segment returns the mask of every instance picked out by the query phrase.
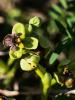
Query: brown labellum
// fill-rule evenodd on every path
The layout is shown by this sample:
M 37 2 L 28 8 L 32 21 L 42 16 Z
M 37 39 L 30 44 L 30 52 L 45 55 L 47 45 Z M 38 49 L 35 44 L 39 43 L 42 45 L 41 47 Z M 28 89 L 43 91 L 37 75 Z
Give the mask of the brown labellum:
M 11 47 L 13 44 L 13 39 L 11 34 L 7 34 L 9 35 L 6 35 L 3 41 L 4 46 L 9 47 Z
M 18 49 L 18 46 L 20 42 L 21 44 L 21 40 L 19 36 L 15 34 L 9 34 L 7 35 L 6 35 L 3 41 L 4 46 L 9 47 L 10 47 L 10 49 L 14 51 Z

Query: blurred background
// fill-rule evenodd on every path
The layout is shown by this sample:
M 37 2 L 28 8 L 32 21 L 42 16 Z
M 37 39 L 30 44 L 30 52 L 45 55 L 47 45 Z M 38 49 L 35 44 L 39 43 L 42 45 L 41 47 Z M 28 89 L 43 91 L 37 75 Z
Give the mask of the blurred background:
M 40 80 L 37 75 L 35 75 L 34 71 L 27 73 L 29 72 L 23 72 L 19 67 L 20 66 L 18 62 L 12 64 L 9 70 L 8 71 L 8 66 L 6 65 L 8 61 L 8 49 L 4 47 L 2 43 L 4 38 L 7 34 L 11 34 L 11 31 L 14 24 L 18 22 L 22 22 L 24 24 L 28 24 L 29 19 L 35 16 L 38 16 L 41 20 L 41 25 L 38 31 L 40 35 L 40 31 L 43 35 L 43 36 L 40 40 L 39 46 L 38 49 L 41 53 L 41 59 L 40 63 L 47 66 L 45 66 L 48 72 L 53 73 L 57 68 L 63 59 L 67 59 L 67 61 L 66 62 L 74 60 L 70 65 L 68 65 L 73 75 L 69 76 L 71 79 L 71 76 L 74 80 L 75 74 L 75 51 L 75 10 L 74 12 L 75 6 L 75 0 L 0 0 L 0 90 L 1 88 L 0 92 L 2 100 L 41 100 L 41 95 L 40 97 L 41 92 L 40 87 Z M 53 93 L 49 95 L 49 99 L 47 100 L 75 100 L 75 96 L 73 95 L 72 97 L 60 96 L 60 95 L 56 98 L 52 97 L 56 94 Z M 53 65 L 48 64 L 48 61 L 51 54 L 54 51 L 58 53 L 59 53 L 59 57 Z M 5 92 L 1 90 L 19 90 L 20 92 L 21 93 L 17 96 L 9 96 L 2 94 L 7 92 L 9 95 L 10 91 L 7 91 Z M 57 85 L 52 88 L 57 89 L 57 86 L 61 91 L 61 88 L 63 89 L 67 89 L 64 87 L 60 87 L 61 86 Z M 71 41 L 71 37 L 73 37 L 73 41 Z M 17 68 L 14 69 L 14 66 L 17 66 Z M 75 85 L 74 87 L 71 89 L 74 89 Z M 68 2 L 66 3 L 65 1 L 66 1 Z M 67 37 L 68 35 L 68 39 Z M 42 42 L 43 41 L 45 42 Z M 50 54 L 47 54 L 48 53 Z

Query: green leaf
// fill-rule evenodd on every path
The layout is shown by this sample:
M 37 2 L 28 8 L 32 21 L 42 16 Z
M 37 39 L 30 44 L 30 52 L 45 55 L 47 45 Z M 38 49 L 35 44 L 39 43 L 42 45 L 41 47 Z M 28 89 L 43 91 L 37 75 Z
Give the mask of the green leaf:
M 68 8 L 67 0 L 59 0 L 63 7 L 66 9 Z
M 60 18 L 60 16 L 54 12 L 52 11 L 50 11 L 49 15 L 54 19 L 59 20 Z
M 55 4 L 52 4 L 52 8 L 58 13 L 62 15 L 64 15 L 64 10 L 62 8 Z
M 64 17 L 59 15 L 56 13 L 52 11 L 49 12 L 51 13 L 49 13 L 52 19 L 56 20 L 65 28 L 67 28 Z
M 25 38 L 25 28 L 23 24 L 19 23 L 18 23 L 14 25 L 12 30 L 12 34 L 16 33 L 17 34 L 21 34 L 20 38 L 23 39 Z
M 38 39 L 33 37 L 27 37 L 24 42 L 25 48 L 28 49 L 36 49 L 38 46 Z
M 58 58 L 58 54 L 56 53 L 52 53 L 52 54 L 49 60 L 49 64 L 53 64 L 56 60 Z
M 68 38 L 72 40 L 72 36 L 68 29 L 66 29 L 66 32 L 68 36 Z

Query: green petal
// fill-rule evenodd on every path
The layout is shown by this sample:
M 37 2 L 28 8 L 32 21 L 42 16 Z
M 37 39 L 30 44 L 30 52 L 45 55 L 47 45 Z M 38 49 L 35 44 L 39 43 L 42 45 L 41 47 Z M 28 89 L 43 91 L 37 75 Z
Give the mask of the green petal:
M 36 16 L 34 17 L 29 20 L 29 24 L 31 24 L 37 27 L 39 27 L 40 23 L 40 19 Z
M 24 54 L 26 52 L 22 49 L 20 49 L 16 51 L 10 50 L 9 55 L 11 59 L 16 59 L 21 58 L 22 54 Z
M 25 40 L 24 44 L 26 49 L 36 49 L 38 46 L 38 39 L 33 37 L 27 37 Z

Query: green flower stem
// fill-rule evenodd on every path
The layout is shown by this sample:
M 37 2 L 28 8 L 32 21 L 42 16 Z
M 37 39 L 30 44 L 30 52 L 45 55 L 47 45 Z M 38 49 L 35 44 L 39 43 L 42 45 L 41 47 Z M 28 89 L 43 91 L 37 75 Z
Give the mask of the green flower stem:
M 19 68 L 15 66 L 18 66 L 18 63 L 16 62 L 10 71 L 8 68 L 8 71 L 6 75 L 6 78 L 3 82 L 6 87 L 9 85 L 13 78 L 17 69 Z M 9 65 L 9 67 L 10 67 L 10 66 Z
M 11 66 L 15 60 L 16 59 L 13 59 L 9 58 L 7 64 L 7 66 Z
M 41 65 L 35 69 L 36 74 L 42 79 L 43 78 L 45 73 L 46 73 L 46 71 Z
M 51 75 L 47 72 L 46 72 L 45 68 L 40 65 L 35 69 L 36 74 L 41 78 L 42 86 L 42 100 L 47 100 L 48 96 L 48 89 L 50 88 L 51 84 L 51 79 L 52 79 Z

